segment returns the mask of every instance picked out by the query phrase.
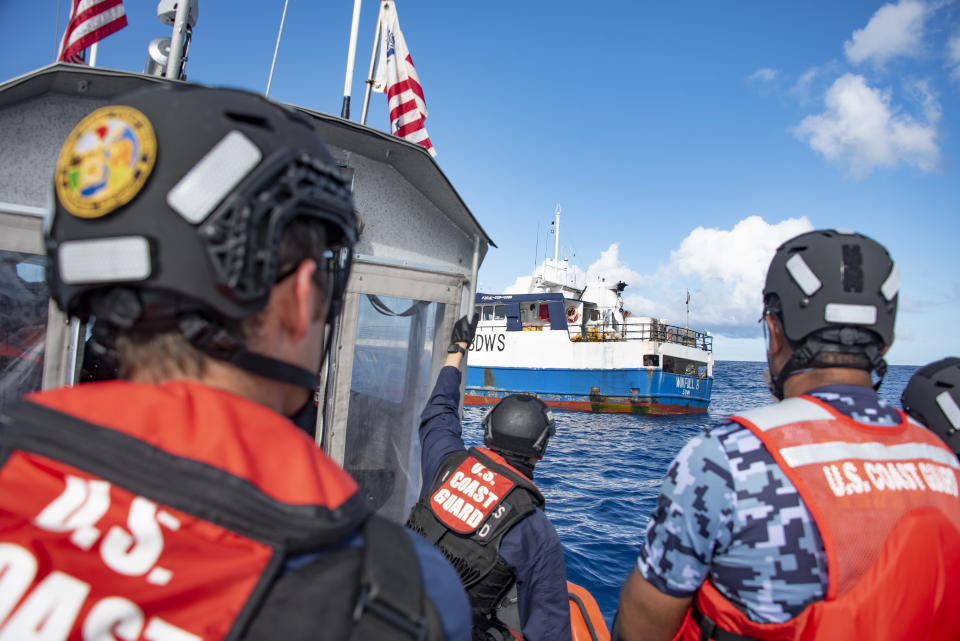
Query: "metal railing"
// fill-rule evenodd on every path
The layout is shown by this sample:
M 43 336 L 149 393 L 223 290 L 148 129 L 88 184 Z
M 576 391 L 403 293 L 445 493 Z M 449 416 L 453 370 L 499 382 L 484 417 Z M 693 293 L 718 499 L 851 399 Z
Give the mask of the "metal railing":
M 711 352 L 713 348 L 713 338 L 710 334 L 683 327 L 658 323 L 623 323 L 616 325 L 594 321 L 583 324 L 569 324 L 567 329 L 570 340 L 574 342 L 608 342 L 631 341 L 650 341 L 675 344 Z M 497 320 L 494 325 L 486 324 L 478 327 L 478 333 L 486 333 L 506 331 L 506 321 Z M 548 322 L 535 321 L 522 324 L 522 331 L 545 331 L 551 329 Z

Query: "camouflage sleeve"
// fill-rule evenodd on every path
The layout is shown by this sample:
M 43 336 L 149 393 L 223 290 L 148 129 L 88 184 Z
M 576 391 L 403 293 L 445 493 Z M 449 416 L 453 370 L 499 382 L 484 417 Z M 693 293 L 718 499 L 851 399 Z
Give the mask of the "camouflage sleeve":
M 690 597 L 707 577 L 713 556 L 727 547 L 731 542 L 736 501 L 730 462 L 719 439 L 708 430 L 699 434 L 687 443 L 672 462 L 662 483 L 661 491 L 646 528 L 646 539 L 640 550 L 637 566 L 644 578 L 663 593 L 677 597 Z

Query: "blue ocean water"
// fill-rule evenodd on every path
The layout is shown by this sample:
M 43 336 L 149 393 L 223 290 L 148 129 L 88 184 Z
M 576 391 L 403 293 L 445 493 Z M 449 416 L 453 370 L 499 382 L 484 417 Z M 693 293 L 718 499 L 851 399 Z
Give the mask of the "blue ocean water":
M 551 441 L 546 457 L 536 468 L 535 480 L 547 499 L 547 513 L 557 530 L 564 547 L 568 579 L 589 589 L 596 599 L 609 625 L 615 613 L 620 587 L 633 568 L 648 518 L 659 492 L 660 482 L 670 462 L 687 440 L 701 429 L 740 410 L 769 404 L 772 399 L 761 377 L 766 363 L 726 361 L 715 363 L 713 393 L 708 413 L 683 417 L 657 417 L 556 411 L 557 434 Z M 880 391 L 881 396 L 898 407 L 900 395 L 917 366 L 891 366 Z M 481 407 L 466 407 L 464 413 L 464 435 L 468 445 L 482 442 L 480 424 L 484 411 Z

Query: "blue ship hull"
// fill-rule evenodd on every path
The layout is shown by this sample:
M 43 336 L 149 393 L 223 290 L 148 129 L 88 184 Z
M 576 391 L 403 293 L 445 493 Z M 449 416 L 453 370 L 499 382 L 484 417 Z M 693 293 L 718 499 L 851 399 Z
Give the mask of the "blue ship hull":
M 548 369 L 469 366 L 466 372 L 465 403 L 471 405 L 496 403 L 502 397 L 512 393 L 533 393 L 550 406 L 566 409 L 596 412 L 658 414 L 685 414 L 706 412 L 712 389 L 712 378 L 679 375 L 652 368 L 641 368 L 608 370 L 566 369 Z

